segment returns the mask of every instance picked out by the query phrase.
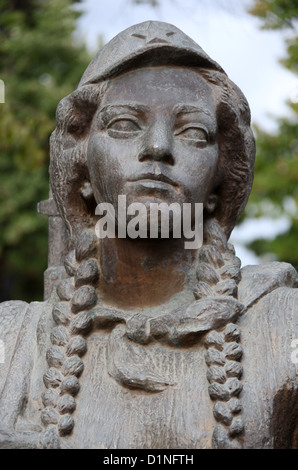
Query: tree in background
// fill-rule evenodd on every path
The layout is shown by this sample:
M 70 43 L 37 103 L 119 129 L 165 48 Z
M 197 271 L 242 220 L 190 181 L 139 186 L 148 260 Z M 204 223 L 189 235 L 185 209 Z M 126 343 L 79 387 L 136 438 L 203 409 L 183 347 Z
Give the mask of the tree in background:
M 41 300 L 43 295 L 43 273 L 47 266 L 47 217 L 37 214 L 36 209 L 37 202 L 48 198 L 49 137 L 55 126 L 55 109 L 60 99 L 74 90 L 91 57 L 82 42 L 75 42 L 74 35 L 76 21 L 81 14 L 72 8 L 76 0 L 0 0 L 0 78 L 5 82 L 5 103 L 0 105 L 0 295 L 0 301 L 8 299 Z
M 278 130 L 273 134 L 267 133 L 256 127 L 257 151 L 255 178 L 252 194 L 247 208 L 246 215 L 256 209 L 257 215 L 279 215 L 286 212 L 291 220 L 291 225 L 288 231 L 271 241 L 264 239 L 255 240 L 250 246 L 257 254 L 268 253 L 273 253 L 277 260 L 291 262 L 298 270 L 298 251 L 297 247 L 298 237 L 298 85 L 296 90 L 288 104 L 291 110 L 291 116 L 278 119 Z M 298 37 L 297 33 L 298 15 L 298 0 L 256 0 L 249 12 L 262 20 L 263 28 L 272 29 L 286 29 L 289 35 L 287 41 L 287 56 L 280 61 L 284 66 L 296 75 L 298 71 Z
M 8 299 L 41 300 L 43 291 L 43 273 L 47 265 L 47 218 L 36 213 L 36 202 L 48 198 L 48 138 L 55 126 L 55 111 L 58 101 L 73 90 L 91 58 L 82 42 L 76 42 L 74 38 L 76 22 L 80 15 L 72 6 L 81 0 L 0 0 L 0 77 L 6 84 L 6 102 L 0 106 L 0 301 Z M 271 241 L 259 239 L 250 245 L 258 254 L 273 253 L 277 259 L 290 262 L 298 268 L 298 252 L 297 248 L 298 226 L 297 212 L 298 198 L 298 161 L 297 157 L 298 139 L 298 92 L 289 105 L 292 111 L 292 117 L 278 120 L 278 131 L 274 134 L 264 133 L 261 128 L 256 128 L 257 144 L 257 157 L 255 182 L 250 201 L 242 219 L 251 215 L 278 215 L 287 208 L 291 219 L 291 226 L 288 232 Z M 251 13 L 261 19 L 264 27 L 286 29 L 291 33 L 287 46 L 287 55 L 282 62 L 292 73 L 297 73 L 298 61 L 298 43 L 296 31 L 298 12 L 298 0 L 255 0 Z M 164 0 L 129 0 L 133 3 L 146 3 L 155 6 Z

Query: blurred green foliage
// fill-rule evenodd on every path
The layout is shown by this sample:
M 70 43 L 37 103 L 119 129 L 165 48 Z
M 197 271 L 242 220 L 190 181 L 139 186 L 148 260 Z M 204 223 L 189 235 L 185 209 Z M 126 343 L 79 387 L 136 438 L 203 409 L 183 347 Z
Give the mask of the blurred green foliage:
M 257 254 L 272 253 L 277 260 L 290 262 L 298 269 L 298 251 L 297 247 L 298 241 L 298 83 L 297 87 L 288 103 L 289 109 L 289 117 L 277 119 L 278 128 L 276 132 L 272 134 L 265 132 L 261 128 L 256 128 L 257 151 L 254 184 L 252 193 L 244 216 L 254 212 L 254 215 L 279 216 L 286 213 L 291 221 L 291 226 L 288 232 L 278 236 L 273 241 L 262 239 L 256 240 L 249 245 Z M 260 18 L 262 23 L 262 27 L 268 29 L 286 29 L 288 37 L 286 57 L 281 60 L 282 64 L 297 75 L 298 70 L 298 37 L 297 33 L 298 19 L 298 0 L 256 0 L 253 8 L 251 8 L 250 13 Z
M 72 7 L 81 0 L 0 0 L 0 78 L 5 82 L 5 103 L 0 106 L 0 301 L 8 299 L 41 300 L 43 295 L 43 273 L 47 266 L 47 218 L 36 213 L 36 203 L 48 197 L 49 136 L 55 126 L 55 109 L 60 99 L 74 89 L 91 58 L 82 42 L 75 39 L 74 33 L 80 13 Z M 258 239 L 249 246 L 258 254 L 273 253 L 277 259 L 290 262 L 298 268 L 298 213 L 298 89 L 297 102 L 288 103 L 292 111 L 292 117 L 278 119 L 278 130 L 273 134 L 266 133 L 260 128 L 256 128 L 257 150 L 255 181 L 250 201 L 242 218 L 261 215 L 278 216 L 287 210 L 292 222 L 290 230 L 272 241 Z M 289 32 L 287 42 L 287 56 L 280 62 L 294 73 L 298 71 L 298 43 L 297 34 L 298 0 L 256 0 L 250 13 L 260 18 L 264 28 L 285 29 Z M 158 5 L 158 0 L 133 0 L 134 3 L 150 3 L 154 6 Z
M 262 21 L 262 29 L 277 29 L 286 30 L 289 32 L 289 36 L 286 41 L 287 49 L 287 56 L 280 61 L 287 68 L 295 73 L 298 73 L 298 38 L 297 34 L 298 20 L 298 0 L 255 0 L 254 7 L 248 11 L 253 15 L 259 17 Z M 297 109 L 295 111 L 297 114 Z
M 55 109 L 60 99 L 74 90 L 91 57 L 82 42 L 76 42 L 74 38 L 76 23 L 80 13 L 72 8 L 76 1 L 66 0 L 0 0 L 0 78 L 5 82 L 5 103 L 0 105 L 0 294 L 0 300 L 12 299 L 41 300 L 43 295 L 43 273 L 47 265 L 47 217 L 37 214 L 36 209 L 37 202 L 48 197 L 49 136 L 55 127 Z

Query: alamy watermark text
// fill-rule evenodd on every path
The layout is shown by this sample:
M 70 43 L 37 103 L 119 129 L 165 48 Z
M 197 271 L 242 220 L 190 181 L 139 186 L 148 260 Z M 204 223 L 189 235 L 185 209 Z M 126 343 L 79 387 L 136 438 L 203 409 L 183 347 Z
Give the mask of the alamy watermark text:
M 100 220 L 96 224 L 95 230 L 98 238 L 115 238 L 117 229 L 117 238 L 148 238 L 152 239 L 157 238 L 180 238 L 183 236 L 186 241 L 184 243 L 185 249 L 197 249 L 202 246 L 203 236 L 203 203 L 185 203 L 181 205 L 177 203 L 150 203 L 149 209 L 144 203 L 134 202 L 127 206 L 126 195 L 118 195 L 118 206 L 116 211 L 111 203 L 104 202 L 97 205 L 95 214 L 101 216 Z

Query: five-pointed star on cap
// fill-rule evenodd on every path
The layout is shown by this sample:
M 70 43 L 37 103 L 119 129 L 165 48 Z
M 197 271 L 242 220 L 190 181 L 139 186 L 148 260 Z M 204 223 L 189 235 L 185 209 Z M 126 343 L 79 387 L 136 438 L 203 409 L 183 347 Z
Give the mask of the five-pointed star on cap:
M 169 43 L 169 38 L 175 34 L 176 33 L 170 30 L 166 31 L 159 30 L 161 31 L 157 31 L 156 26 L 152 23 L 150 22 L 147 27 L 147 31 L 148 32 L 144 31 L 144 34 L 140 33 L 133 33 L 132 36 L 143 40 L 146 42 L 146 46 L 148 44 L 162 43 L 167 44 Z

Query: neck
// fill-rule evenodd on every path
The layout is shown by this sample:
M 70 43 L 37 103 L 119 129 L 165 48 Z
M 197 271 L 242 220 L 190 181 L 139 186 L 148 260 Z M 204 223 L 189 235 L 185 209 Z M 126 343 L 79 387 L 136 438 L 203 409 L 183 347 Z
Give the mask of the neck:
M 183 239 L 175 239 L 137 240 L 113 238 L 106 238 L 101 240 L 100 259 L 101 274 L 99 288 L 102 300 L 106 303 L 122 309 L 141 309 L 148 308 L 168 302 L 172 297 L 178 293 L 191 288 L 191 281 L 194 276 L 194 270 L 196 250 L 185 250 Z

